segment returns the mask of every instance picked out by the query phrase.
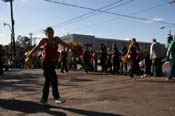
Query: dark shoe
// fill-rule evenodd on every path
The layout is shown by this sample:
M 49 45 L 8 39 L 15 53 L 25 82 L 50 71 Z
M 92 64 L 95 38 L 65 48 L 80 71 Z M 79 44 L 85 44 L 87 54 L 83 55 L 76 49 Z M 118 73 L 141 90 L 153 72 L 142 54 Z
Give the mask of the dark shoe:
M 42 99 L 41 98 L 40 104 L 42 104 L 44 106 L 48 105 L 47 101 L 45 101 Z

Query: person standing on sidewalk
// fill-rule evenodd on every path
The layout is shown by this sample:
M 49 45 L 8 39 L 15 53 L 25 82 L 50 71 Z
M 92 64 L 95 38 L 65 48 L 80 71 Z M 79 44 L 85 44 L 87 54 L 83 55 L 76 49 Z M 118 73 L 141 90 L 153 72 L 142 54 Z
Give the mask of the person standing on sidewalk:
M 84 66 L 85 72 L 86 73 L 88 73 L 90 70 L 91 59 L 91 55 L 88 47 L 86 47 L 86 49 L 83 55 Z
M 169 66 L 169 70 L 167 74 L 166 79 L 167 81 L 172 79 L 172 76 L 173 78 L 175 71 L 174 73 L 175 69 L 175 40 L 173 40 L 173 36 L 172 38 L 169 38 L 169 43 L 170 41 L 168 48 L 166 56 L 170 63 Z
M 150 48 L 150 58 L 152 61 L 152 71 L 154 76 L 157 77 L 162 76 L 162 63 L 163 51 L 160 43 L 156 41 L 156 40 L 154 37 L 151 45 Z
M 64 99 L 60 97 L 60 95 L 58 91 L 58 84 L 57 75 L 55 70 L 55 66 L 57 57 L 58 44 L 60 44 L 66 47 L 72 48 L 70 47 L 72 46 L 68 44 L 61 40 L 58 36 L 54 36 L 54 31 L 52 27 L 48 27 L 44 30 L 45 32 L 46 38 L 42 38 L 39 43 L 39 44 L 34 47 L 30 52 L 29 56 L 30 56 L 35 52 L 42 46 L 43 46 L 43 54 L 42 52 L 43 60 L 43 73 L 45 78 L 45 82 L 43 88 L 41 100 L 41 102 L 43 105 L 47 105 L 48 98 L 49 94 L 49 89 L 51 83 L 53 96 L 54 97 L 56 105 L 57 104 L 62 103 L 66 101 Z
M 116 74 L 115 73 L 119 74 L 120 72 L 120 54 L 118 48 L 116 44 L 113 44 L 112 49 L 112 63 L 113 67 L 112 74 Z
M 61 73 L 64 73 L 64 68 L 66 72 L 70 71 L 68 69 L 68 63 L 67 65 L 68 61 L 68 55 L 66 50 L 64 46 L 63 51 L 61 51 Z
M 104 75 L 106 72 L 106 68 L 107 54 L 107 50 L 106 46 L 102 43 L 100 45 L 100 62 L 102 69 L 101 71 Z
M 128 71 L 127 73 L 128 69 L 128 65 L 127 67 L 128 63 L 126 62 L 121 61 L 121 69 L 120 67 L 121 71 L 121 74 L 127 75 Z M 128 50 L 126 46 L 123 46 L 122 49 L 121 53 L 121 57 L 124 57 L 127 53 Z
M 3 73 L 3 61 L 2 58 L 3 60 L 4 51 L 2 45 L 0 43 L 0 75 L 4 74 Z
M 137 61 L 137 57 L 139 53 L 138 47 L 137 47 L 136 43 L 136 39 L 134 38 L 133 37 L 130 41 L 130 43 L 127 54 L 125 55 L 128 56 L 130 55 L 131 56 L 130 61 L 129 77 L 129 79 L 132 79 L 134 75 L 135 74 L 136 74 L 138 70 L 137 69 L 137 64 L 138 66 Z

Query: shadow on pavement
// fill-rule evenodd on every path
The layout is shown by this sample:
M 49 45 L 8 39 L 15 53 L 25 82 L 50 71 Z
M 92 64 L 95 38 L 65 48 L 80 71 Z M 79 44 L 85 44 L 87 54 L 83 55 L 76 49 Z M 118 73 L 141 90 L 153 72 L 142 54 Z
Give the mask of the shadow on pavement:
M 16 111 L 22 112 L 27 114 L 42 113 L 47 113 L 54 116 L 66 116 L 66 114 L 62 112 L 56 111 L 51 111 L 49 110 L 50 106 L 46 107 L 38 103 L 37 103 L 30 101 L 24 101 L 13 99 L 0 99 L 0 107 L 2 107 L 4 109 Z
M 159 80 L 135 80 L 138 82 L 142 82 L 155 83 L 175 83 L 175 81 L 171 81 Z
M 1 78 L 0 76 L 0 90 L 3 89 L 10 89 L 15 90 L 17 89 L 21 91 L 33 91 L 37 88 L 30 88 L 29 86 L 33 85 L 31 86 L 37 85 L 38 87 L 42 86 L 42 82 L 41 84 L 38 80 L 39 77 L 40 79 L 41 75 L 25 73 L 26 74 L 18 74 L 15 72 L 12 73 L 14 74 L 11 73 L 7 75 L 6 75 L 3 77 Z
M 57 108 L 69 111 L 75 113 L 82 115 L 89 116 L 124 116 L 122 115 L 109 113 L 98 112 L 94 111 L 90 111 L 79 109 L 69 108 L 57 107 Z
M 105 113 L 93 111 L 84 110 L 72 108 L 68 108 L 53 106 L 49 105 L 47 106 L 43 106 L 40 104 L 35 102 L 29 101 L 25 101 L 13 99 L 0 99 L 0 107 L 2 107 L 4 109 L 16 111 L 22 112 L 27 114 L 42 113 L 47 113 L 54 116 L 68 116 L 64 113 L 59 111 L 51 111 L 50 108 L 55 108 L 64 110 L 75 113 L 82 115 L 89 116 L 124 116 L 122 115 L 109 113 Z

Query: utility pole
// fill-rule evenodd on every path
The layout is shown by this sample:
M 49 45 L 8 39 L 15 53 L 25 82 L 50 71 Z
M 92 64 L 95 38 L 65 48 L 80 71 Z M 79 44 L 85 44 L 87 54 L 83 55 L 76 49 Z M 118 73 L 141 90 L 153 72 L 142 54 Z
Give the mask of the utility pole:
M 13 47 L 12 43 L 13 45 L 12 34 L 12 29 L 10 25 L 11 24 L 5 23 L 4 22 L 4 26 L 8 26 L 10 30 L 11 34 L 11 55 L 10 62 L 12 62 L 13 56 Z
M 10 2 L 11 18 L 11 23 L 12 33 L 12 37 L 13 43 L 12 41 L 13 47 L 13 51 L 14 55 L 13 53 L 15 59 L 16 55 L 16 50 L 15 43 L 15 39 L 14 26 L 15 22 L 13 18 L 13 1 L 15 0 L 1 0 L 5 2 Z
M 33 37 L 32 39 L 33 33 L 29 33 L 31 41 L 31 44 L 33 39 Z M 35 42 L 34 41 L 34 43 L 35 43 Z

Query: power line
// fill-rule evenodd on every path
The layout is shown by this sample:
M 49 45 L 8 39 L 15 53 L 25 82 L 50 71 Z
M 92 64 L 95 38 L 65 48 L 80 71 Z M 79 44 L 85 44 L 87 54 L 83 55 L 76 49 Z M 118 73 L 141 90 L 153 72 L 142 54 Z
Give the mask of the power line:
M 61 26 L 67 25 L 78 21 L 83 19 L 83 17 L 85 17 L 86 15 L 86 17 L 90 14 L 92 14 L 96 12 L 97 11 L 92 11 L 88 12 L 84 14 L 78 16 L 70 19 L 58 24 L 52 25 L 52 27 Z M 110 6 L 112 6 L 125 0 L 118 0 L 102 7 L 98 8 L 98 10 L 100 10 L 106 8 Z M 34 31 L 36 32 L 32 32 L 35 33 L 39 31 Z
M 128 14 L 136 14 L 140 12 L 143 12 L 151 10 L 157 8 L 161 7 L 165 7 L 165 6 L 170 4 L 166 2 L 166 3 L 161 4 L 157 5 L 147 8 L 142 9 Z
M 52 27 L 59 27 L 57 26 L 61 27 L 62 25 L 62 27 L 76 22 L 80 21 L 84 19 L 86 19 L 90 17 L 94 16 L 100 13 L 101 13 L 103 12 L 95 11 L 91 11 L 87 13 L 86 13 L 70 19 L 58 24 L 52 25 Z M 106 9 L 106 12 L 108 10 L 109 10 L 113 9 L 117 7 L 122 6 L 131 2 L 136 1 L 134 0 L 129 0 L 125 2 L 121 3 L 120 2 L 124 1 L 126 0 L 120 0 L 113 2 L 97 9 L 98 10 Z M 32 32 L 35 33 L 39 31 L 34 31 L 36 32 Z M 119 2 L 120 4 L 118 4 Z M 105 8 L 109 8 L 107 9 Z
M 113 15 L 117 15 L 118 16 L 130 18 L 140 20 L 147 21 L 151 21 L 152 22 L 164 24 L 171 25 L 175 25 L 175 23 L 171 23 L 162 21 L 158 21 L 144 18 L 132 16 L 123 14 L 115 13 L 107 11 L 95 9 L 87 7 L 77 5 L 65 3 L 64 2 L 60 2 L 51 0 L 43 0 L 45 1 L 53 3 L 60 4 L 67 6 L 75 7 L 78 8 L 85 9 L 93 11 L 97 11 L 102 12 Z
M 159 4 L 154 6 L 142 9 L 128 14 L 129 15 L 137 14 L 138 13 L 147 11 L 160 7 L 165 7 L 165 6 L 170 4 L 166 2 L 166 3 Z M 85 27 L 87 28 L 88 27 L 95 26 L 99 24 L 101 25 L 102 24 L 107 23 L 111 21 L 113 21 L 117 19 L 120 19 L 118 18 L 111 18 L 113 19 L 102 21 L 104 22 L 99 22 L 98 24 L 96 23 L 97 24 L 92 24 L 88 26 Z M 120 18 L 122 18 L 121 16 Z
M 91 11 L 91 12 L 86 13 L 82 15 L 76 17 L 66 21 L 62 23 L 56 24 L 58 25 L 53 25 L 54 27 L 59 26 L 63 26 L 67 25 L 80 21 L 84 19 L 87 19 L 88 18 L 96 15 L 102 13 L 102 12 Z M 131 2 L 135 0 L 130 0 L 128 1 L 127 1 L 118 5 L 116 5 L 105 10 L 105 11 L 113 9 L 117 7 L 122 6 Z M 113 5 L 116 3 L 114 3 L 107 5 L 103 7 L 99 8 L 99 10 L 106 8 L 108 5 L 108 7 Z M 117 3 L 119 2 L 115 2 Z
M 90 17 L 90 16 L 86 16 L 86 15 L 87 13 L 87 15 L 91 13 L 92 14 L 90 15 L 95 15 L 100 13 L 101 12 L 91 11 L 89 12 L 82 15 L 78 16 L 63 22 L 55 25 L 53 25 L 53 27 L 62 26 L 63 26 L 77 22 L 86 18 Z M 148 11 L 159 7 L 163 7 L 167 5 L 168 5 L 170 4 L 166 2 L 164 3 L 163 3 L 150 7 L 139 10 L 128 14 L 126 15 L 131 15 L 136 14 L 142 12 Z M 112 19 L 101 22 L 98 23 L 102 24 L 107 23 L 110 21 L 116 20 L 116 18 L 112 18 Z M 100 9 L 110 6 L 112 4 L 114 4 L 120 1 L 116 1 L 116 2 L 106 5 L 100 8 L 98 9 Z M 85 27 L 89 27 L 97 25 L 99 24 L 97 24 L 93 24 Z M 122 3 L 116 6 L 120 6 L 125 4 L 127 3 L 125 2 L 123 3 Z M 128 3 L 134 1 L 132 0 L 126 2 L 128 2 Z M 32 32 L 35 33 L 40 32 L 38 31 L 34 31 L 36 32 Z M 97 13 L 93 14 L 92 13 L 96 12 Z M 83 15 L 85 15 L 86 17 L 83 17 Z M 106 9 L 108 10 L 111 8 Z M 78 18 L 81 17 L 82 16 L 82 18 Z M 113 8 L 112 6 L 111 9 Z M 39 29 L 42 30 L 44 29 Z M 116 7 L 115 5 L 114 7 Z
M 61 23 L 55 25 L 53 26 L 60 25 L 64 25 L 68 23 L 68 24 L 72 21 L 77 20 L 75 19 L 79 19 L 83 17 L 88 16 L 88 15 L 93 13 L 97 11 L 90 11 L 90 12 L 80 15 L 76 17 L 70 19 Z M 115 2 L 113 2 L 98 9 L 99 10 L 103 9 L 116 4 L 121 2 L 124 0 L 119 0 Z

